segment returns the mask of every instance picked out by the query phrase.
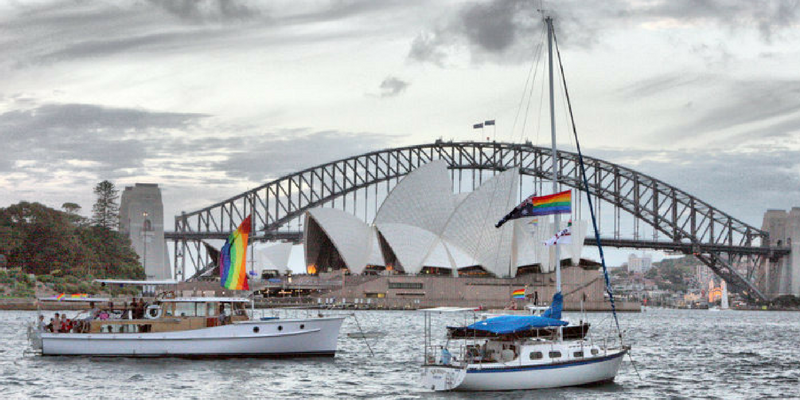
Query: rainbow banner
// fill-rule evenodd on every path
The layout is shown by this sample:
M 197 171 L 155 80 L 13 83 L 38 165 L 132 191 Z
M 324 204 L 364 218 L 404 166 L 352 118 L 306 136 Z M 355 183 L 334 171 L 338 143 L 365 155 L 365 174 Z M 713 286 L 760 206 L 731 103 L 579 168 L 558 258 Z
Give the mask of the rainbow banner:
M 527 198 L 499 221 L 496 225 L 496 228 L 500 228 L 503 224 L 509 220 L 529 217 L 559 214 L 571 214 L 571 190 L 567 190 L 562 192 L 550 195 L 537 197 L 534 195 Z
M 525 289 L 517 289 L 512 292 L 512 298 L 515 299 L 524 299 L 525 297 Z
M 567 190 L 562 192 L 550 195 L 538 197 L 534 197 L 532 200 L 533 208 L 533 215 L 537 216 L 559 214 L 571 214 L 571 190 Z
M 64 299 L 73 299 L 84 298 L 88 298 L 88 294 L 84 293 L 73 294 L 67 295 L 63 293 L 60 294 L 53 297 L 55 298 L 55 299 L 60 301 Z
M 220 274 L 220 282 L 222 287 L 233 290 L 249 290 L 246 267 L 246 261 L 248 238 L 251 228 L 251 217 L 249 216 L 242 221 L 238 228 L 227 239 L 220 252 L 219 260 Z

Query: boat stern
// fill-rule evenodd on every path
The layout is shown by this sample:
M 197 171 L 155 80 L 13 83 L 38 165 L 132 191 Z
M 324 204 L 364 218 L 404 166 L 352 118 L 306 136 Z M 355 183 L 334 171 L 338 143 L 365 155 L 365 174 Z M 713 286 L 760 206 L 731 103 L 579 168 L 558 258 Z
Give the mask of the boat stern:
M 446 391 L 455 390 L 464 380 L 466 376 L 466 369 L 454 366 L 432 365 L 423 365 L 421 375 L 421 382 L 423 387 L 428 388 L 434 391 Z

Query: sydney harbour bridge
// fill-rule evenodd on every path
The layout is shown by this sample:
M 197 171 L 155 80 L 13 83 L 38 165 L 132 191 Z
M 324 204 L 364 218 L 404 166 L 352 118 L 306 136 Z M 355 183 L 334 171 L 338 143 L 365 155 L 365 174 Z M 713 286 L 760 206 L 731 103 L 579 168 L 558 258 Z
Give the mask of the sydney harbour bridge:
M 382 200 L 400 179 L 423 164 L 439 159 L 448 163 L 455 192 L 471 191 L 487 177 L 510 168 L 520 167 L 520 196 L 527 196 L 532 190 L 543 195 L 542 185 L 552 178 L 552 150 L 527 143 L 459 142 L 437 140 L 433 143 L 374 151 L 308 168 L 279 178 L 210 206 L 175 217 L 175 231 L 165 235 L 174 242 L 174 265 L 181 280 L 203 270 L 212 262 L 203 240 L 225 239 L 247 215 L 252 214 L 251 240 L 260 241 L 288 240 L 297 243 L 302 241 L 303 212 L 315 207 L 325 206 L 346 210 L 370 223 Z M 584 156 L 590 194 L 595 202 L 603 245 L 609 247 L 662 250 L 694 256 L 728 283 L 729 288 L 752 300 L 768 300 L 759 287 L 764 278 L 763 266 L 767 259 L 776 259 L 789 254 L 789 248 L 771 246 L 767 233 L 736 218 L 673 185 L 626 167 L 599 159 Z M 577 153 L 558 151 L 559 184 L 584 192 Z M 596 245 L 592 233 L 588 233 L 586 245 Z

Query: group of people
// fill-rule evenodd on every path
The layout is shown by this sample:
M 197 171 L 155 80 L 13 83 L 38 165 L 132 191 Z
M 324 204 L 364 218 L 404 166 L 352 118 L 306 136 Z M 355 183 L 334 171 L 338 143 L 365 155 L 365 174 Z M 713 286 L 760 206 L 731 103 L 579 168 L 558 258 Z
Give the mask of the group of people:
M 67 318 L 66 314 L 56 313 L 53 318 L 50 318 L 49 323 L 45 321 L 44 315 L 39 315 L 38 326 L 40 330 L 46 332 L 60 333 L 77 332 L 87 332 L 91 321 L 97 319 L 101 320 L 116 319 L 143 319 L 147 304 L 141 299 L 134 298 L 129 306 L 128 302 L 124 302 L 121 308 L 115 308 L 114 302 L 108 302 L 107 307 L 97 307 L 94 302 L 90 302 L 89 307 L 88 315 L 82 318 L 75 318 L 71 319 Z
M 74 329 L 75 325 L 72 319 L 67 318 L 66 314 L 55 313 L 54 317 L 50 319 L 49 323 L 45 323 L 44 319 L 44 315 L 39 315 L 39 319 L 38 323 L 40 331 L 52 332 L 56 333 L 61 332 L 70 332 Z

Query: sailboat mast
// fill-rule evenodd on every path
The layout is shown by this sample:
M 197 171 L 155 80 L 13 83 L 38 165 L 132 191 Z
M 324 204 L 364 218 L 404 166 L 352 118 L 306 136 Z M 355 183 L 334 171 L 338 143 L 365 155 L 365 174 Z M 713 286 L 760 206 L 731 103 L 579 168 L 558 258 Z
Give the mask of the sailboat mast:
M 550 115 L 551 123 L 552 159 L 552 179 L 553 193 L 558 193 L 558 155 L 556 145 L 556 132 L 555 121 L 554 98 L 554 82 L 553 53 L 553 31 L 552 18 L 548 16 L 544 19 L 547 25 L 548 39 L 549 84 Z M 561 282 L 560 251 L 559 246 L 556 242 L 555 249 L 556 292 L 561 292 L 562 287 Z M 560 229 L 560 214 L 554 214 L 554 234 L 558 233 Z

